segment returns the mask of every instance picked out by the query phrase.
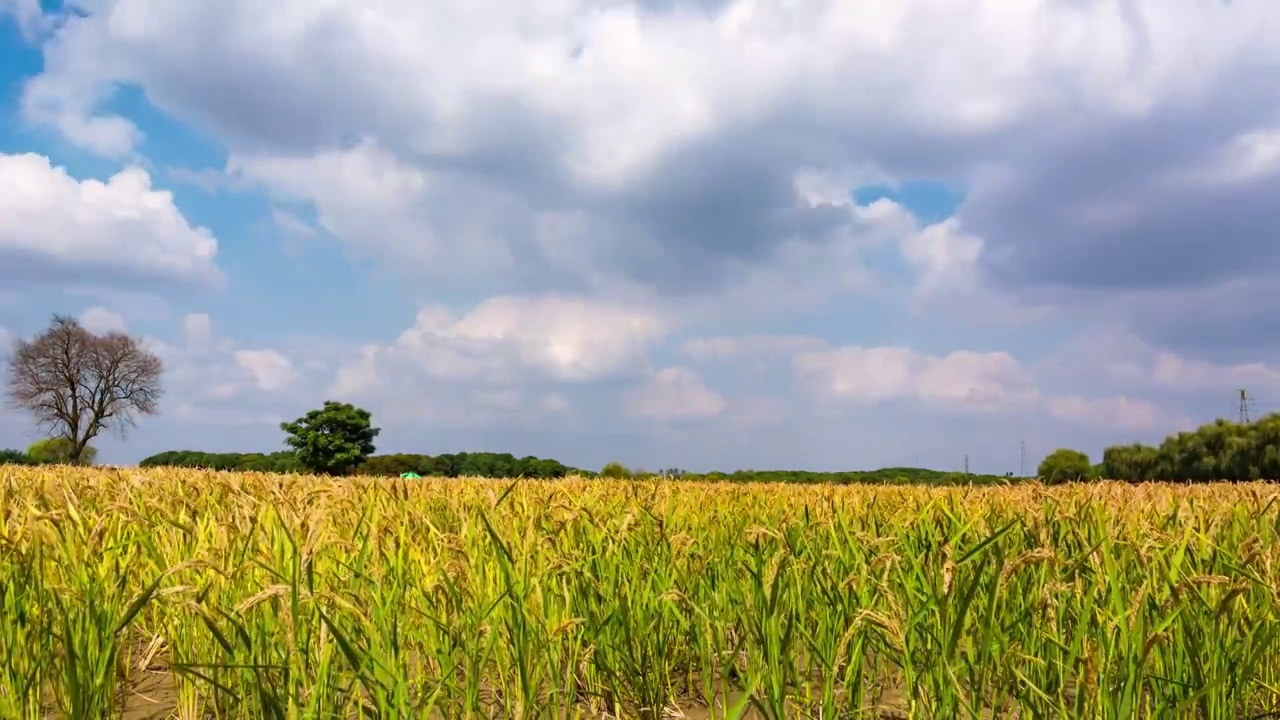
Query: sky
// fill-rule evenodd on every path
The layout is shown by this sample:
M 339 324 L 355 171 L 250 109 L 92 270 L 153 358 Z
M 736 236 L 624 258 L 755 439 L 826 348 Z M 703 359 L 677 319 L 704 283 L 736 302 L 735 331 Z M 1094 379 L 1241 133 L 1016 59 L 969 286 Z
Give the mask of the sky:
M 432 0 L 0 0 L 0 342 L 35 335 L 59 312 L 97 331 L 122 329 L 143 339 L 166 364 L 161 414 L 97 442 L 101 461 L 125 465 L 162 450 L 265 452 L 284 449 L 278 424 L 334 398 L 372 411 L 380 452 L 512 451 L 595 469 L 611 460 L 649 469 L 859 469 L 903 465 L 1016 474 L 1060 446 L 1099 456 L 1106 445 L 1150 441 L 1237 412 L 1238 388 L 1246 388 L 1258 413 L 1280 409 L 1280 4 L 1270 0 L 861 0 Z M 0 447 L 23 447 L 40 437 L 29 416 L 0 410 Z

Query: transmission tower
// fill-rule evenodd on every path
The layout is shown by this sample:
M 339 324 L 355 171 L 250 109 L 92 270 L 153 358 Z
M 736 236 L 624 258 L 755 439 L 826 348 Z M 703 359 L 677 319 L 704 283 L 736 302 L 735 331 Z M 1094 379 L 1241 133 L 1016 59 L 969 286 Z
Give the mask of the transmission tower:
M 1025 469 L 1026 459 L 1026 444 L 1025 439 L 1020 441 L 1020 456 L 1019 477 L 1026 477 Z
M 964 473 L 969 475 L 969 456 L 965 454 L 964 461 Z
M 1238 390 L 1239 396 L 1239 423 L 1246 424 L 1250 422 L 1250 412 L 1252 403 L 1252 399 L 1248 395 L 1246 389 L 1242 388 Z

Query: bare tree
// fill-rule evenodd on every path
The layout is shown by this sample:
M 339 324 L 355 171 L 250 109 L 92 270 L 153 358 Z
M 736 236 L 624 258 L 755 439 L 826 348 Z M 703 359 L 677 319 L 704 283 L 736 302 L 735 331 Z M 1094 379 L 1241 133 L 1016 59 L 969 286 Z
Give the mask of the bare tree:
M 49 328 L 32 339 L 16 341 L 8 364 L 7 393 L 11 406 L 33 413 L 40 425 L 54 437 L 63 437 L 71 442 L 71 462 L 78 463 L 90 441 L 105 429 L 114 429 L 122 434 L 135 423 L 134 414 L 155 415 L 162 392 L 160 381 L 163 370 L 161 359 L 127 334 L 117 332 L 95 335 L 71 317 L 55 315 Z

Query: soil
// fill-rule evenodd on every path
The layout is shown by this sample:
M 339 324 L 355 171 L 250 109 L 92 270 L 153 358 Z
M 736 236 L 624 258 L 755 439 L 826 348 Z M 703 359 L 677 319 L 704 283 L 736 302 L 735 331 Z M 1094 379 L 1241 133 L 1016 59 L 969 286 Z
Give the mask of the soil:
M 123 720 L 170 720 L 178 717 L 177 708 L 179 698 L 174 677 L 168 669 L 149 669 L 136 674 L 123 692 Z M 716 702 L 717 708 L 708 707 L 703 701 L 689 699 L 665 710 L 662 718 L 693 720 L 713 720 L 724 716 L 724 708 L 733 706 L 741 700 L 741 693 L 731 691 Z M 882 720 L 905 720 L 907 716 L 903 694 L 900 690 L 889 688 L 880 694 L 877 719 Z M 764 720 L 765 716 L 754 710 L 749 710 L 742 716 L 743 720 Z M 61 716 L 55 713 L 45 716 L 51 720 Z M 601 720 L 611 720 L 612 716 L 600 715 Z M 583 714 L 583 720 L 591 716 Z

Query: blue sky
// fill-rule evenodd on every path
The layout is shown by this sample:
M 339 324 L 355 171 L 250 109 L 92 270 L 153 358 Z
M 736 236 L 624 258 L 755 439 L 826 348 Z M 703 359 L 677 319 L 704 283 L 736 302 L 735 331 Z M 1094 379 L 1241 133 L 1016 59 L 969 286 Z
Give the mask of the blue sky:
M 86 0 L 70 4 L 0 0 L 0 341 L 35 334 L 55 311 L 142 336 L 166 361 L 163 413 L 98 444 L 104 461 L 126 464 L 163 449 L 279 450 L 278 423 L 333 398 L 370 408 L 385 452 L 512 451 L 594 468 L 612 459 L 643 467 L 852 469 L 901 464 L 1016 472 L 1023 439 L 1033 462 L 1058 446 L 1099 454 L 1107 444 L 1147 441 L 1233 413 L 1236 388 L 1247 387 L 1261 412 L 1280 407 L 1277 322 L 1280 191 L 1280 6 L 1264 2 L 1134 1 L 1131 12 L 1046 0 L 963 8 L 940 2 L 786 4 L 775 0 L 642 2 L 382 2 Z M 39 437 L 27 416 L 0 410 L 0 446 L 23 447 Z

